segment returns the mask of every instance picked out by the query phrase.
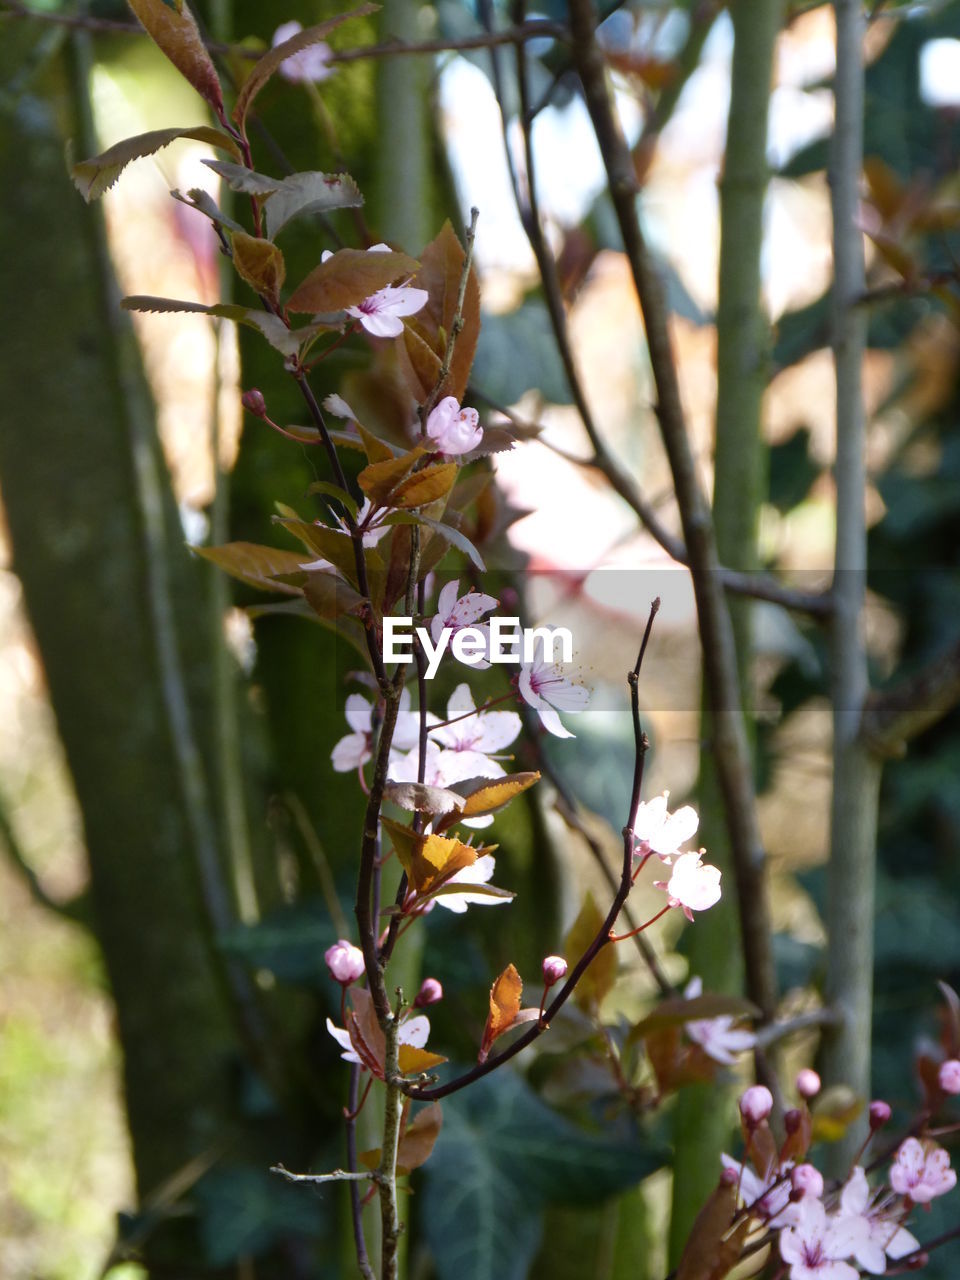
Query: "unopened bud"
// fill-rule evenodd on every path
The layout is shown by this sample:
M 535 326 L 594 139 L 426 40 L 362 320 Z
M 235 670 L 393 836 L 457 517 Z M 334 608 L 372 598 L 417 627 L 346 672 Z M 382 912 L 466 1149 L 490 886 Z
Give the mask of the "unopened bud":
M 791 1187 L 797 1198 L 810 1197 L 818 1200 L 822 1195 L 824 1188 L 823 1178 L 819 1171 L 811 1164 L 800 1164 L 794 1168 L 791 1174 Z
M 773 1098 L 769 1089 L 762 1085 L 755 1085 L 746 1089 L 739 1099 L 739 1107 L 742 1118 L 749 1128 L 754 1128 L 769 1117 L 773 1107 Z
M 564 978 L 568 969 L 567 962 L 563 957 L 552 955 L 544 958 L 542 965 L 542 971 L 544 983 L 548 988 Z
M 790 1109 L 784 1115 L 784 1124 L 785 1130 L 788 1135 L 792 1135 L 799 1131 L 803 1122 L 803 1113 L 797 1109 Z
M 324 958 L 331 976 L 336 981 L 345 986 L 357 981 L 365 972 L 364 958 L 361 950 L 346 940 L 341 939 L 326 950 Z
M 418 994 L 413 1003 L 414 1008 L 423 1008 L 440 1001 L 443 997 L 443 991 L 441 983 L 436 978 L 428 977 L 423 982 Z
M 720 1176 L 720 1185 L 729 1187 L 737 1184 L 739 1177 L 737 1170 L 733 1168 L 725 1167 Z
M 941 1064 L 938 1075 L 938 1081 L 941 1088 L 944 1092 L 953 1095 L 960 1094 L 960 1060 L 954 1059 L 948 1059 Z
M 891 1108 L 889 1104 L 882 1100 L 875 1100 L 870 1103 L 869 1112 L 869 1122 L 871 1130 L 877 1130 L 883 1127 L 889 1120 L 891 1116 Z
M 246 410 L 258 418 L 266 418 L 266 406 L 265 399 L 262 393 L 259 389 L 253 388 L 243 393 L 241 397 L 241 403 Z
M 918 1270 L 928 1265 L 930 1259 L 928 1251 L 922 1251 L 905 1259 L 903 1264 L 911 1270 Z
M 821 1087 L 821 1080 L 817 1072 L 810 1068 L 804 1068 L 799 1071 L 796 1080 L 796 1088 L 801 1097 L 809 1100 L 819 1092 Z

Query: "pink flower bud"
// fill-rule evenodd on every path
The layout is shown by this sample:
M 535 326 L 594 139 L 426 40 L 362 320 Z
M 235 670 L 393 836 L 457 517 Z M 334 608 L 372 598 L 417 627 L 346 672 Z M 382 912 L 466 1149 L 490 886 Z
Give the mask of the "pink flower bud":
M 948 1059 L 941 1064 L 938 1075 L 938 1081 L 941 1088 L 944 1092 L 953 1095 L 960 1094 L 960 1060 L 954 1059 Z
M 419 992 L 413 1003 L 413 1008 L 424 1008 L 443 999 L 443 991 L 441 983 L 436 978 L 428 977 L 423 982 Z
M 784 1116 L 784 1126 L 787 1134 L 792 1135 L 799 1131 L 803 1121 L 803 1113 L 797 1109 L 789 1109 Z
M 266 418 L 266 406 L 264 396 L 260 390 L 253 388 L 243 393 L 241 399 L 241 403 L 246 410 L 258 418 Z
M 891 1108 L 889 1104 L 882 1100 L 875 1100 L 871 1102 L 869 1109 L 869 1122 L 871 1130 L 877 1130 L 881 1128 L 889 1121 L 891 1114 Z
M 326 950 L 324 958 L 331 976 L 336 981 L 345 986 L 357 981 L 365 972 L 364 958 L 361 950 L 346 940 L 341 939 Z
M 746 1089 L 739 1099 L 739 1108 L 743 1119 L 749 1128 L 754 1128 L 766 1119 L 771 1113 L 773 1106 L 773 1099 L 770 1090 L 762 1085 L 755 1085 Z
M 824 1180 L 819 1171 L 812 1164 L 802 1164 L 795 1167 L 791 1174 L 791 1181 L 792 1189 L 798 1198 L 809 1197 L 818 1199 L 822 1196 L 824 1188 Z
M 738 1168 L 724 1167 L 720 1176 L 720 1184 L 723 1186 L 735 1186 L 739 1180 Z
M 797 1090 L 801 1097 L 809 1100 L 819 1092 L 821 1087 L 821 1080 L 817 1072 L 808 1067 L 799 1071 L 796 1080 Z
M 563 957 L 552 955 L 544 958 L 542 965 L 542 972 L 545 985 L 549 987 L 564 978 L 568 970 L 567 962 Z

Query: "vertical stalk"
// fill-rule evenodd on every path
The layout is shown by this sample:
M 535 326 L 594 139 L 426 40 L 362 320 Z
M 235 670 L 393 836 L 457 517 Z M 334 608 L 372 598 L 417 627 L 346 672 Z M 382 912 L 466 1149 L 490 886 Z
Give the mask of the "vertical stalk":
M 384 238 L 415 253 L 429 238 L 429 186 L 430 182 L 428 60 L 423 57 L 388 58 L 380 59 L 377 71 L 378 152 L 377 168 L 380 191 L 378 226 Z M 383 0 L 380 16 L 380 34 L 383 41 L 397 38 L 413 42 L 418 39 L 418 18 L 421 8 L 417 0 Z
M 730 106 L 720 198 L 721 237 L 717 323 L 717 394 L 713 519 L 720 562 L 738 571 L 757 569 L 757 526 L 765 476 L 765 449 L 762 436 L 762 404 L 766 381 L 770 326 L 762 305 L 760 266 L 763 232 L 763 209 L 769 176 L 766 155 L 768 110 L 774 52 L 782 18 L 782 0 L 762 0 L 752 5 L 736 4 L 731 7 L 734 35 Z M 729 1129 L 727 1112 L 717 1104 L 715 1087 L 696 1087 L 680 1092 L 675 1115 L 675 1158 L 670 1250 L 674 1261 L 679 1257 L 697 1212 L 714 1186 L 719 1157 Z M 711 989 L 731 993 L 740 989 L 744 976 L 733 895 L 725 898 L 689 932 L 690 971 L 702 975 Z M 700 791 L 701 839 L 730 882 L 736 871 L 726 824 L 723 795 L 712 755 L 701 756 Z M 751 604 L 745 599 L 730 603 L 742 697 L 748 697 L 751 642 Z M 711 741 L 715 736 L 708 699 L 704 701 L 701 739 Z
M 881 766 L 860 737 L 860 721 L 868 687 L 867 661 L 860 627 L 866 580 L 865 443 L 862 366 L 866 340 L 866 314 L 857 304 L 864 289 L 863 241 L 856 223 L 863 145 L 863 18 L 859 0 L 836 0 L 837 60 L 835 83 L 836 119 L 830 164 L 834 265 L 834 354 L 837 394 L 837 437 L 835 470 L 837 517 L 834 587 L 835 609 L 832 635 L 834 748 L 828 907 L 827 999 L 842 1015 L 841 1025 L 825 1044 L 822 1065 L 826 1084 L 846 1082 L 861 1096 L 869 1096 L 876 826 Z M 853 1132 L 835 1151 L 836 1168 L 844 1167 L 860 1136 Z
M 386 1047 L 385 1058 L 386 1093 L 383 1138 L 378 1178 L 381 1212 L 381 1259 L 380 1280 L 397 1280 L 399 1265 L 399 1246 L 401 1235 L 397 1190 L 397 1156 L 403 1096 L 399 1087 L 395 1082 L 399 1077 L 399 1018 L 401 1007 L 401 999 L 398 993 L 396 1009 L 384 1030 Z

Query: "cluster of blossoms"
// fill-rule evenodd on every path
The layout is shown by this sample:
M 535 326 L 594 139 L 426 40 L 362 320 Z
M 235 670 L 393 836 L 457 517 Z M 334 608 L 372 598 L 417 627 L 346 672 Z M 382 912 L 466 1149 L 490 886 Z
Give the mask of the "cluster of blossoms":
M 919 1263 L 925 1260 L 918 1242 L 904 1224 L 914 1206 L 925 1204 L 954 1188 L 957 1179 L 946 1150 L 930 1140 L 910 1136 L 897 1147 L 884 1184 L 871 1187 L 864 1166 L 855 1162 L 842 1186 L 827 1191 L 822 1174 L 811 1164 L 797 1161 L 806 1153 L 810 1131 L 809 1113 L 803 1108 L 788 1112 L 784 1118 L 788 1136 L 778 1152 L 767 1122 L 774 1104 L 769 1090 L 759 1085 L 746 1089 L 739 1102 L 748 1155 L 760 1173 L 724 1154 L 724 1181 L 737 1188 L 743 1214 L 762 1229 L 778 1233 L 778 1251 L 791 1280 L 856 1280 L 861 1271 L 880 1276 L 887 1270 L 887 1261 Z M 869 1110 L 871 1137 L 889 1121 L 891 1110 L 888 1104 L 877 1099 Z M 809 1068 L 798 1075 L 797 1088 L 804 1102 L 816 1094 L 820 1081 Z
M 681 848 L 697 831 L 699 823 L 698 815 L 692 807 L 686 806 L 670 814 L 668 808 L 669 793 L 665 792 L 651 801 L 640 804 L 634 826 L 635 845 L 634 856 L 638 861 L 636 876 L 653 854 L 672 870 L 668 881 L 654 881 L 655 887 L 663 889 L 667 894 L 669 905 L 681 907 L 686 917 L 692 921 L 694 911 L 703 911 L 715 904 L 721 897 L 719 869 L 702 861 L 705 850 L 685 851 Z

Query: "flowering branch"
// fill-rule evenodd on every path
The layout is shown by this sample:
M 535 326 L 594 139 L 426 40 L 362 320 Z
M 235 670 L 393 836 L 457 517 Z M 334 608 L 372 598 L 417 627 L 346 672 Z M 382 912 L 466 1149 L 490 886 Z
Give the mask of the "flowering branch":
M 573 993 L 581 978 L 603 947 L 611 943 L 614 926 L 632 887 L 635 843 L 634 829 L 639 808 L 645 756 L 649 744 L 640 722 L 638 685 L 641 667 L 660 602 L 659 596 L 652 603 L 635 666 L 627 677 L 630 693 L 635 745 L 634 769 L 627 823 L 623 829 L 624 857 L 619 887 L 607 915 L 593 940 L 570 971 L 562 987 L 538 1020 L 532 1023 L 528 1029 L 495 1057 L 488 1057 L 458 1077 L 441 1085 L 426 1087 L 401 1079 L 396 1082 L 412 1098 L 423 1101 L 438 1100 L 456 1092 L 503 1065 L 542 1035 Z

